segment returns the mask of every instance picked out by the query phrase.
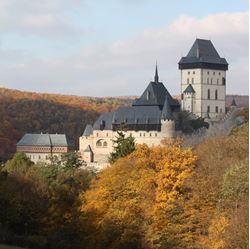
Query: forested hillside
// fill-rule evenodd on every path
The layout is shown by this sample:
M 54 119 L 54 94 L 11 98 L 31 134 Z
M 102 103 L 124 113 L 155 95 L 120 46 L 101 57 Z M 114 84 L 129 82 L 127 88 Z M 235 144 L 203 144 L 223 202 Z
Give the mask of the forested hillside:
M 96 174 L 90 170 L 77 167 L 76 159 L 73 164 L 70 156 L 64 157 L 62 161 L 54 161 L 46 165 L 34 165 L 24 154 L 18 153 L 0 169 L 0 243 L 22 246 L 26 248 L 43 249 L 191 249 L 248 249 L 248 123 L 232 129 L 228 135 L 218 136 L 205 140 L 194 148 L 183 147 L 181 140 L 171 141 L 164 141 L 163 146 L 151 147 L 144 145 L 137 146 L 135 150 L 127 156 L 119 159 L 109 167 Z
M 101 112 L 111 111 L 122 105 L 126 105 L 131 102 L 131 100 L 116 98 L 97 98 L 60 95 L 56 94 L 43 94 L 28 92 L 24 92 L 10 89 L 0 88 L 0 159 L 5 160 L 9 158 L 15 151 L 16 142 L 27 132 L 60 133 L 66 133 L 72 145 L 77 149 L 78 139 L 87 123 L 93 123 L 95 120 Z

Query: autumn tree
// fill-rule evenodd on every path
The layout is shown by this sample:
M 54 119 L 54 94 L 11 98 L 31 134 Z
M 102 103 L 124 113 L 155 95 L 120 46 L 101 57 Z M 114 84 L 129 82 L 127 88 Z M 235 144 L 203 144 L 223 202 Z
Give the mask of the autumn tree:
M 184 186 L 185 179 L 188 179 L 192 174 L 196 160 L 196 158 L 190 149 L 182 149 L 179 142 L 173 142 L 170 146 L 148 148 L 146 145 L 139 145 L 134 152 L 127 156 L 118 160 L 110 167 L 104 170 L 98 174 L 98 178 L 93 184 L 90 190 L 84 195 L 82 195 L 82 219 L 86 221 L 90 238 L 87 244 L 87 248 L 175 248 L 181 239 L 178 234 L 175 228 L 179 226 L 178 216 L 172 217 L 177 201 L 182 198 L 184 192 L 188 191 Z

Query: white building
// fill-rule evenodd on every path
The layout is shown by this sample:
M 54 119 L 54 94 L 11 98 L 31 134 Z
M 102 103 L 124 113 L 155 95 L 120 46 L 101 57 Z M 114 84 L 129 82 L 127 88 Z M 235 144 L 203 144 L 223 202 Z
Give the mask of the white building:
M 192 47 L 186 57 L 182 57 L 179 63 L 179 68 L 181 71 L 181 106 L 182 110 L 187 110 L 198 116 L 215 120 L 221 118 L 225 113 L 226 80 L 226 72 L 228 69 L 228 64 L 225 58 L 220 57 L 210 40 L 196 39 Z
M 60 157 L 62 153 L 67 153 L 69 150 L 69 146 L 65 134 L 32 134 L 26 133 L 20 140 L 17 144 L 16 147 L 16 151 L 25 153 L 27 157 L 29 157 L 34 163 L 41 162 L 48 162 L 51 157 L 51 156 L 55 156 Z
M 113 149 L 113 141 L 117 135 L 116 131 L 119 127 L 121 123 L 124 123 L 126 127 L 126 136 L 132 135 L 135 139 L 136 143 L 140 144 L 144 143 L 150 146 L 159 145 L 164 138 L 171 138 L 175 136 L 175 121 L 174 114 L 180 110 L 180 105 L 178 101 L 172 98 L 162 82 L 159 82 L 158 72 L 156 66 L 155 78 L 153 82 L 150 82 L 146 89 L 143 93 L 140 98 L 135 100 L 131 107 L 120 107 L 117 111 L 104 113 L 98 118 L 94 125 L 87 125 L 83 134 L 80 138 L 79 141 L 80 152 L 84 160 L 90 165 L 94 162 L 94 166 L 104 167 L 108 162 L 108 158 Z

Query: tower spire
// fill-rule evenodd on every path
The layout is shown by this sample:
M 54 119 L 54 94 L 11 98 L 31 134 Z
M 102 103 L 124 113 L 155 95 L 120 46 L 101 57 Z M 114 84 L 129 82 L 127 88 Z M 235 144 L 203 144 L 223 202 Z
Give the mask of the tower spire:
M 154 81 L 158 83 L 159 81 L 158 70 L 157 65 L 157 61 L 156 63 L 155 74 Z

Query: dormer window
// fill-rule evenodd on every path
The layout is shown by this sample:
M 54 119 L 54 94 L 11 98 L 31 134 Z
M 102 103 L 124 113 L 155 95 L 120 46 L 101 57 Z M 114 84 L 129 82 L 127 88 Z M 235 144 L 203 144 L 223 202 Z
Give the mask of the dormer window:
M 150 98 L 150 93 L 151 92 L 147 91 L 147 100 L 151 99 Z

